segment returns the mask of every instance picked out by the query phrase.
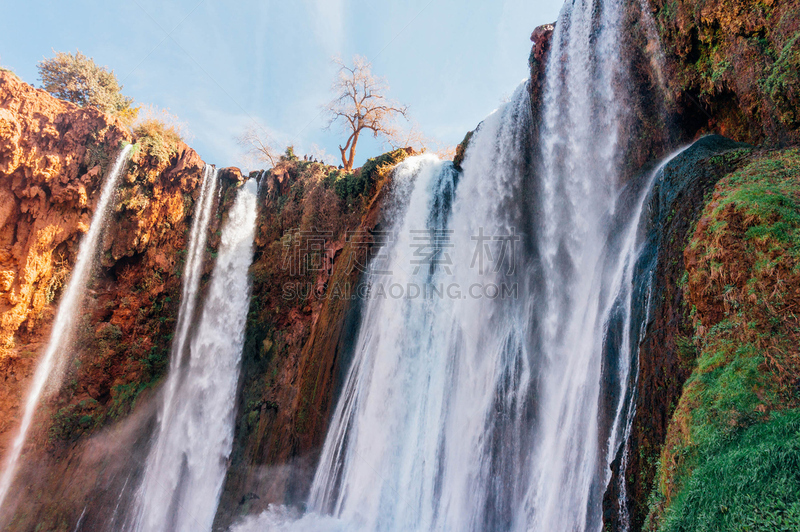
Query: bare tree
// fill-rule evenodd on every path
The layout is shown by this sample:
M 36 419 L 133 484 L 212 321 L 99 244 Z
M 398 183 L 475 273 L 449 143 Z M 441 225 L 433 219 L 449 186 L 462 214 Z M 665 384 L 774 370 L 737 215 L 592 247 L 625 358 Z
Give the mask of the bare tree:
M 407 107 L 390 100 L 385 95 L 389 88 L 386 80 L 372 75 L 370 63 L 363 57 L 355 56 L 352 68 L 339 59 L 333 59 L 339 68 L 332 87 L 335 97 L 326 108 L 330 118 L 329 127 L 335 122 L 340 121 L 345 133 L 349 135 L 344 146 L 339 146 L 343 166 L 346 172 L 352 169 L 357 143 L 362 132 L 370 130 L 375 138 L 381 136 L 392 141 L 400 134 L 395 122 L 398 116 L 407 116 Z
M 251 125 L 237 138 L 237 142 L 246 150 L 247 154 L 262 162 L 267 162 L 274 167 L 280 158 L 280 152 L 273 146 L 273 141 L 267 132 L 262 128 L 257 125 Z
M 429 146 L 433 141 L 424 135 L 416 122 L 410 122 L 409 127 L 397 130 L 396 134 L 391 138 L 387 140 L 392 149 L 396 149 L 410 147 L 419 152 L 427 152 Z

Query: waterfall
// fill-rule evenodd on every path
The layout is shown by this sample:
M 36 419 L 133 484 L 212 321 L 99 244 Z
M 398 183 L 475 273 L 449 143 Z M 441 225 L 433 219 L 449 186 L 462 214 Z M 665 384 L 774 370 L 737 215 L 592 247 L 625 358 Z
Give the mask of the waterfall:
M 240 189 L 222 230 L 221 243 L 197 327 L 193 329 L 186 357 L 175 351 L 169 377 L 177 382 L 166 390 L 165 405 L 156 439 L 152 445 L 138 502 L 135 529 L 148 532 L 173 531 L 211 531 L 233 441 L 234 410 L 250 291 L 248 271 L 252 261 L 256 214 L 256 181 L 251 179 Z M 204 235 L 195 237 L 193 228 L 192 243 L 203 243 L 193 266 L 199 270 L 192 273 L 187 262 L 187 283 L 196 281 L 201 272 L 200 259 L 204 246 L 207 219 L 197 224 Z M 196 297 L 196 287 L 183 294 Z M 177 341 L 186 341 L 190 332 L 183 332 L 183 340 L 178 336 Z M 209 185 L 209 195 L 213 195 L 213 186 Z M 187 314 L 186 325 L 192 320 Z
M 615 242 L 625 228 L 614 220 L 617 215 L 638 221 L 636 209 L 617 209 L 619 178 L 617 171 L 622 118 L 619 100 L 625 96 L 616 90 L 620 67 L 618 52 L 620 0 L 606 0 L 597 12 L 594 2 L 576 1 L 565 4 L 553 35 L 543 100 L 544 118 L 541 141 L 541 228 L 538 243 L 545 289 L 535 311 L 541 327 L 541 389 L 539 395 L 539 420 L 534 435 L 533 475 L 518 523 L 531 523 L 534 530 L 599 530 L 601 525 L 601 500 L 618 434 L 618 426 L 624 403 L 620 390 L 612 391 L 617 399 L 601 409 L 605 341 L 610 314 L 630 260 Z M 618 383 L 626 383 L 628 365 L 618 352 L 619 360 L 613 360 L 611 366 L 619 365 Z
M 46 386 L 69 355 L 69 343 L 73 328 L 75 317 L 80 315 L 80 306 L 98 251 L 98 247 L 110 208 L 111 202 L 133 146 L 128 144 L 121 151 L 107 176 L 89 229 L 81 242 L 76 262 L 60 301 L 47 348 L 36 370 L 23 411 L 22 421 L 18 433 L 11 446 L 0 481 L 0 508 L 3 503 L 13 482 L 25 441 L 37 407 Z
M 170 368 L 178 368 L 182 367 L 186 349 L 186 342 L 195 317 L 200 279 L 203 272 L 203 259 L 206 249 L 208 226 L 213 209 L 215 192 L 219 175 L 217 169 L 210 165 L 205 165 L 200 193 L 190 232 L 190 238 L 187 248 L 187 259 L 185 264 L 181 298 L 174 339 L 171 349 Z M 165 422 L 171 415 L 176 390 L 183 378 L 181 371 L 170 371 L 167 379 L 159 426 L 159 436 L 169 429 Z
M 208 226 L 213 209 L 215 192 L 217 187 L 218 171 L 211 165 L 205 165 L 200 191 L 190 230 L 186 262 L 184 268 L 181 299 L 173 342 L 171 347 L 170 370 L 165 383 L 157 433 L 155 437 L 157 442 L 166 441 L 166 435 L 171 428 L 170 421 L 174 417 L 176 391 L 185 378 L 182 368 L 186 357 L 186 344 L 192 324 L 195 319 L 200 279 L 203 271 L 203 259 L 206 249 Z M 163 449 L 156 444 L 151 449 L 145 469 L 144 479 L 136 496 L 136 516 L 150 508 L 158 505 L 160 496 L 159 485 L 160 480 L 158 468 L 160 464 L 159 454 L 163 453 Z
M 622 0 L 566 2 L 552 38 L 542 102 L 543 118 L 538 145 L 533 145 L 530 102 L 524 83 L 510 101 L 482 122 L 469 144 L 461 175 L 454 175 L 451 165 L 426 157 L 408 159 L 395 170 L 394 202 L 386 216 L 394 232 L 383 252 L 393 272 L 389 279 L 375 264 L 367 277 L 373 288 L 388 284 L 421 286 L 423 295 L 442 287 L 458 287 L 444 297 L 372 297 L 366 302 L 354 357 L 330 425 L 304 516 L 276 506 L 239 524 L 235 530 L 494 531 L 599 531 L 602 526 L 602 499 L 610 477 L 610 465 L 628 431 L 639 336 L 647 294 L 641 281 L 652 274 L 636 263 L 641 249 L 645 199 L 658 172 L 624 185 L 618 171 L 625 146 L 625 69 L 619 54 Z M 427 268 L 409 268 L 416 229 L 443 234 L 434 247 L 441 260 Z M 512 297 L 476 297 L 468 288 L 498 286 Z M 502 251 L 507 240 L 516 244 L 510 256 Z

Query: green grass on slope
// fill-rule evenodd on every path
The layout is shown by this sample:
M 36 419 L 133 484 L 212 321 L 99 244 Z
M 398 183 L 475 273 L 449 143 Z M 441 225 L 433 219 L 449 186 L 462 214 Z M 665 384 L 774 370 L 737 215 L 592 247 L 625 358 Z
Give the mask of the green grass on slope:
M 739 437 L 731 440 L 721 439 L 706 447 L 701 465 L 695 470 L 666 515 L 661 529 L 666 531 L 695 532 L 745 531 L 752 532 L 800 531 L 800 412 L 795 410 L 774 415 L 771 421 L 750 427 Z
M 698 355 L 671 422 L 661 459 L 646 529 L 664 532 L 703 531 L 800 531 L 800 319 L 800 151 L 794 149 L 758 154 L 749 164 L 720 181 L 687 250 L 687 301 L 691 302 L 696 336 L 686 342 L 694 345 Z

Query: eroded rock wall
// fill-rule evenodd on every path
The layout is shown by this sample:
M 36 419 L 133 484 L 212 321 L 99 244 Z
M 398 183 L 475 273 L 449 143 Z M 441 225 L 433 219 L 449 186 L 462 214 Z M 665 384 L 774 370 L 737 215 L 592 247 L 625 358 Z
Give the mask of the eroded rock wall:
M 152 155 L 147 148 L 135 147 L 116 196 L 94 276 L 87 289 L 82 314 L 77 316 L 65 374 L 55 382 L 39 408 L 24 453 L 24 464 L 6 508 L 17 506 L 8 530 L 28 530 L 35 522 L 51 531 L 71 528 L 84 508 L 86 523 L 105 523 L 107 505 L 120 493 L 121 486 L 138 466 L 137 460 L 127 460 L 143 448 L 152 418 L 146 404 L 167 369 L 171 338 L 178 307 L 187 233 L 205 164 L 193 149 L 179 142 L 166 157 Z M 5 449 L 18 427 L 20 408 L 37 362 L 46 345 L 60 294 L 74 263 L 81 236 L 87 231 L 105 174 L 124 143 L 139 140 L 114 119 L 92 108 L 81 108 L 29 86 L 8 72 L 0 72 L 0 248 L 0 371 L 4 384 L 0 390 L 0 451 Z M 223 208 L 212 221 L 206 270 L 210 268 Z M 222 178 L 221 203 L 226 202 L 237 182 Z M 136 404 L 138 415 L 128 419 Z M 97 495 L 109 489 L 115 495 Z

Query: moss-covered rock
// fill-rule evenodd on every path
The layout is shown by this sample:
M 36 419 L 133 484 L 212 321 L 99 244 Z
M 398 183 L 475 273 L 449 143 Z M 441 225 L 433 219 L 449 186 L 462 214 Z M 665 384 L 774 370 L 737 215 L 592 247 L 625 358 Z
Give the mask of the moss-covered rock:
M 799 516 L 798 441 L 781 430 L 796 430 L 800 393 L 800 347 L 800 321 L 796 312 L 800 304 L 800 152 L 795 149 L 754 154 L 748 164 L 719 181 L 685 252 L 686 273 L 684 290 L 694 328 L 691 344 L 697 356 L 670 423 L 650 504 L 649 529 L 664 531 L 695 530 L 796 530 Z M 721 474 L 746 464 L 752 468 L 722 478 Z
M 690 137 L 699 131 L 714 131 L 739 140 L 754 143 L 799 142 L 797 111 L 799 83 L 797 35 L 800 30 L 800 3 L 796 0 L 649 0 L 661 39 L 666 59 L 668 86 L 677 105 L 677 121 Z

